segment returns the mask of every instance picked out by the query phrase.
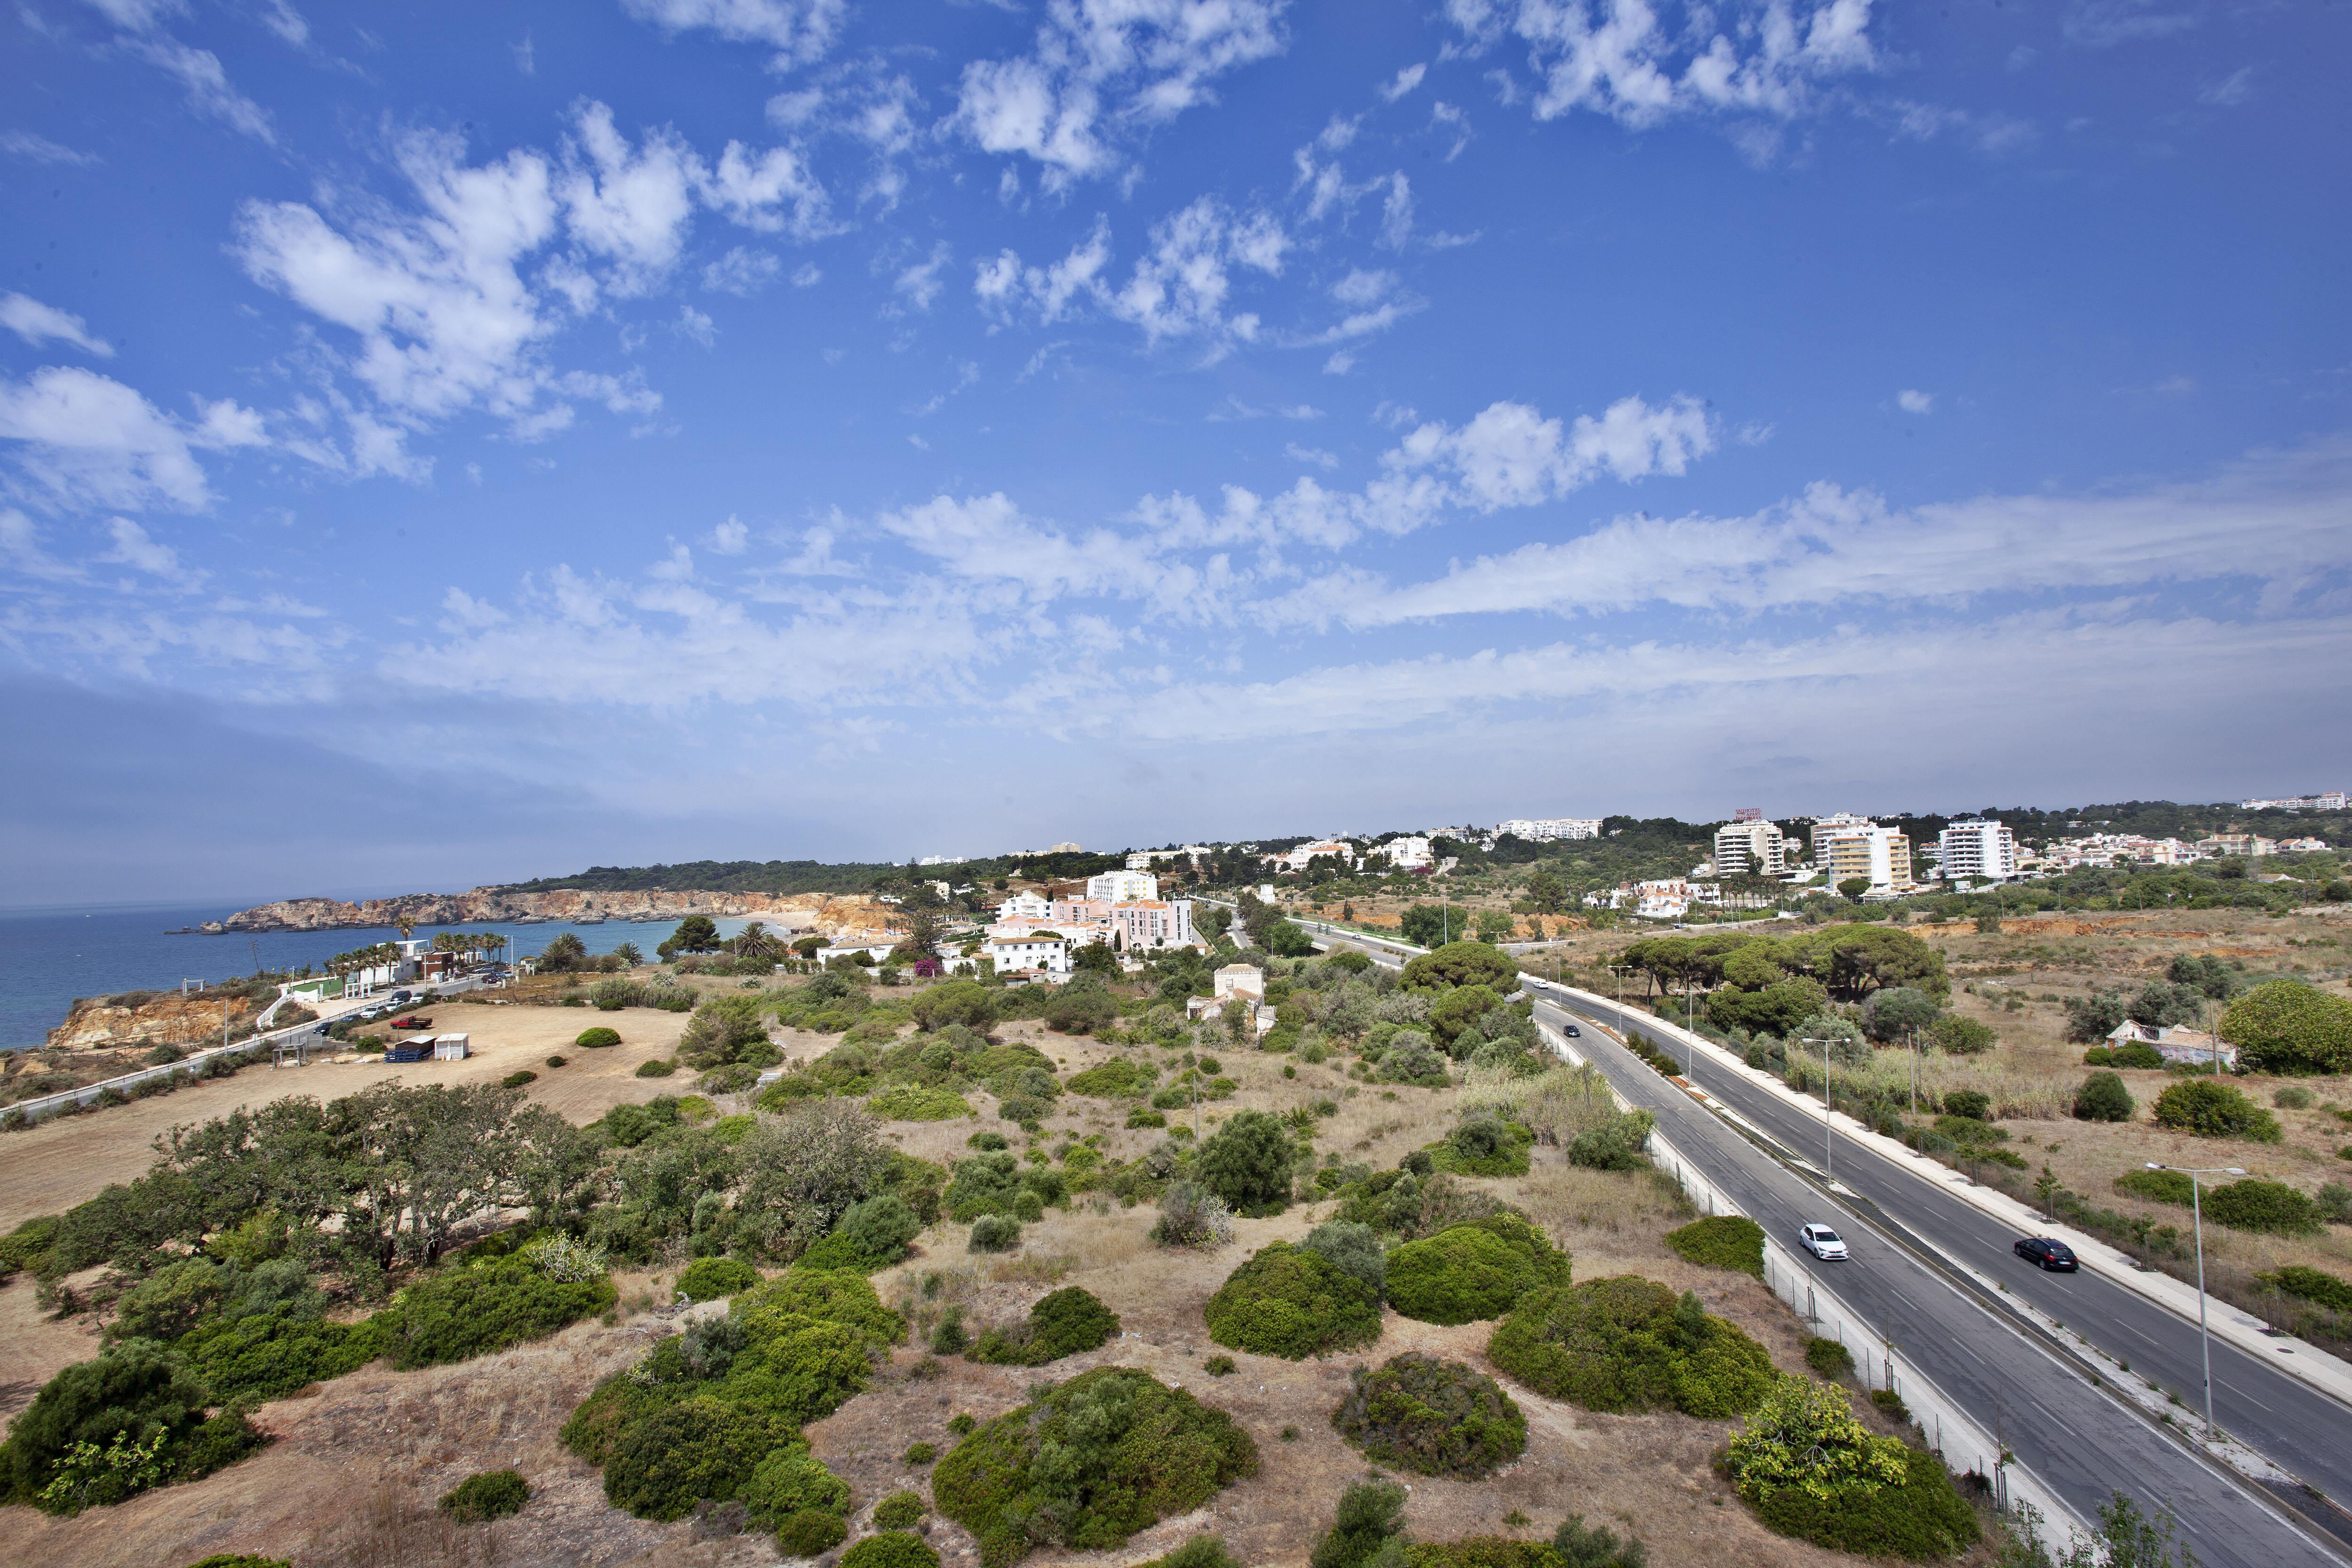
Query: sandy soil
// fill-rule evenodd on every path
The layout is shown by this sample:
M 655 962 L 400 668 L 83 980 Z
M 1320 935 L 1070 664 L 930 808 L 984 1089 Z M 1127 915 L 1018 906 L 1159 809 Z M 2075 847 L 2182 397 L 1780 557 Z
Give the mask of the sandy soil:
M 48 1121 L 22 1131 L 0 1134 L 0 1232 L 38 1215 L 58 1213 L 88 1199 L 110 1183 L 127 1182 L 144 1173 L 153 1161 L 153 1141 L 172 1127 L 215 1119 L 238 1108 L 300 1093 L 329 1100 L 393 1077 L 409 1084 L 495 1082 L 520 1068 L 541 1074 L 526 1093 L 578 1123 L 592 1121 L 614 1106 L 679 1091 L 690 1078 L 639 1079 L 633 1076 L 638 1063 L 671 1054 L 688 1016 L 644 1007 L 606 1014 L 587 1009 L 436 1001 L 428 1010 L 435 1034 L 468 1033 L 474 1055 L 465 1061 L 387 1065 L 376 1055 L 339 1063 L 315 1058 L 305 1068 L 248 1067 L 231 1079 L 206 1081 L 165 1095 Z M 582 1030 L 597 1024 L 611 1026 L 624 1037 L 621 1046 L 584 1052 L 570 1044 Z M 543 1058 L 551 1054 L 566 1055 L 568 1066 L 550 1069 Z

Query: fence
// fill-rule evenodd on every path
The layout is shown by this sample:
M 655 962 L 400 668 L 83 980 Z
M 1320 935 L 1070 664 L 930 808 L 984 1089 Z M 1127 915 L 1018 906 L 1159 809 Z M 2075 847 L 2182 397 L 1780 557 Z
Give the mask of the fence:
M 1764 1251 L 1767 1286 L 1807 1323 L 1814 1335 L 1837 1341 L 1853 1356 L 1856 1371 L 1868 1387 L 1894 1389 L 1919 1426 L 1930 1449 L 1954 1472 L 1985 1478 L 2001 1511 L 2017 1520 L 2016 1505 L 2028 1504 L 2039 1514 L 2045 1544 L 2054 1552 L 2066 1549 L 2070 1533 L 2089 1531 L 2074 1510 L 2037 1477 L 2007 1455 L 1997 1436 L 1912 1364 L 1889 1338 L 1795 1263 L 1778 1238 L 1767 1234 Z M 1694 1205 L 1709 1215 L 1740 1215 L 1740 1207 L 1654 1129 L 1648 1148 L 1654 1163 L 1673 1176 Z M 1539 1026 L 1555 1054 L 1580 1067 L 1586 1058 L 1547 1026 Z M 1621 1111 L 1634 1109 L 1612 1084 L 1609 1089 Z

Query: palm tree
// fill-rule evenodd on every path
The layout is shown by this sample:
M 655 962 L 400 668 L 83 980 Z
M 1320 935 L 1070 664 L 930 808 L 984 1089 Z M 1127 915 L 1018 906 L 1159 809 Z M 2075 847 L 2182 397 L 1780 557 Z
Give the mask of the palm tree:
M 752 920 L 730 945 L 737 957 L 774 957 L 783 946 L 778 939 L 767 931 L 762 921 Z

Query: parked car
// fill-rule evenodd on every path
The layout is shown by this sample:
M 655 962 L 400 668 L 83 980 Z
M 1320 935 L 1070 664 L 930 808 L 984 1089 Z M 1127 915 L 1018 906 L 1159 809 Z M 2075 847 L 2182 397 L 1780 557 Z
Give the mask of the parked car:
M 371 1005 L 359 1010 L 355 1016 L 362 1021 L 373 1021 L 384 1016 L 391 1009 L 378 1005 Z
M 430 1017 L 414 1015 L 393 1018 L 389 1026 L 395 1029 L 425 1029 L 432 1027 L 433 1021 Z
M 1800 1228 L 1800 1242 L 1803 1248 L 1823 1261 L 1848 1260 L 1849 1255 L 1845 1242 L 1832 1226 L 1822 1224 L 1806 1224 Z
M 1570 1038 L 1580 1038 L 1580 1029 L 1576 1025 L 1569 1025 L 1564 1026 L 1565 1036 Z
M 2079 1260 L 2067 1244 L 2051 1237 L 2028 1237 L 2018 1240 L 2011 1249 L 2019 1257 L 2034 1263 L 2045 1271 L 2075 1271 L 2079 1269 Z
M 414 1000 L 414 992 L 404 989 L 392 992 L 387 998 L 388 1003 L 394 1005 L 404 1004 Z

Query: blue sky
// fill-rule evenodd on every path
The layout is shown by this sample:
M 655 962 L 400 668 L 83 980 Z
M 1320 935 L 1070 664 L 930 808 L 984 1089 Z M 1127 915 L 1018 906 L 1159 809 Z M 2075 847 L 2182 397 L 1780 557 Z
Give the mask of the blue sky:
M 1391 5 L 1243 1 L 580 0 L 562 5 L 334 7 L 282 0 L 26 0 L 0 27 L 0 685 L 12 718 L 1 816 L 8 902 L 442 888 L 610 863 L 709 857 L 880 858 L 1579 814 L 1930 808 L 2340 788 L 2346 781 L 2352 445 L 2344 6 L 2126 0 L 1895 6 L 1871 0 L 1460 0 Z

